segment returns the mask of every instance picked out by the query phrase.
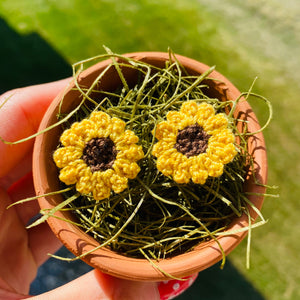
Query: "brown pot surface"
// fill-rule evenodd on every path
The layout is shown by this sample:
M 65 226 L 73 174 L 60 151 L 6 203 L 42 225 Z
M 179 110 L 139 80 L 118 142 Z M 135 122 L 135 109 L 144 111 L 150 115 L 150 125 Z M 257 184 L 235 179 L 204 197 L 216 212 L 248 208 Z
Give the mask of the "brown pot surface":
M 126 279 L 135 280 L 160 281 L 168 278 L 145 259 L 138 259 L 126 257 L 104 248 L 100 248 L 82 259 L 91 266 L 111 275 Z M 58 171 L 52 158 L 53 151 L 56 149 L 61 130 L 58 126 L 38 136 L 35 143 L 33 161 L 33 171 L 34 183 L 37 195 L 41 195 L 59 190 Z M 201 243 L 190 252 L 156 262 L 159 268 L 176 277 L 183 277 L 204 270 L 222 259 L 222 254 L 219 246 L 214 240 Z M 99 245 L 93 238 L 83 232 L 76 226 L 51 216 L 48 220 L 49 226 L 66 247 L 77 256 Z M 53 100 L 40 125 L 40 131 L 56 122 L 57 107 L 64 95 L 62 111 L 71 111 L 79 102 L 78 92 L 70 89 L 75 85 L 71 81 L 68 87 Z M 249 139 L 248 151 L 253 155 L 255 163 L 254 165 L 256 177 L 260 183 L 266 184 L 267 178 L 267 159 L 264 139 L 262 133 L 258 133 Z M 241 94 L 234 85 L 218 72 L 214 71 L 209 76 L 220 80 L 210 89 L 212 96 L 221 99 L 237 99 Z M 248 126 L 248 132 L 255 132 L 261 128 L 251 106 L 246 101 L 242 101 L 237 104 L 236 116 L 251 121 Z M 165 62 L 169 57 L 168 53 L 152 52 L 129 53 L 126 56 L 158 66 L 163 67 Z M 190 74 L 196 75 L 201 74 L 210 68 L 208 66 L 192 59 L 177 55 L 175 56 Z M 217 238 L 226 254 L 232 251 L 246 235 L 246 231 Z M 90 84 L 96 77 L 111 62 L 107 60 L 99 63 L 84 71 L 80 76 L 80 83 Z M 41 209 L 51 209 L 63 200 L 61 195 L 54 195 L 50 197 L 40 197 L 39 202 Z M 116 72 L 112 71 L 107 73 L 101 82 L 102 89 L 114 90 L 120 82 L 115 82 Z M 265 193 L 265 188 L 254 183 L 252 177 L 248 176 L 244 189 L 253 193 Z M 248 218 L 245 214 L 233 221 L 228 231 L 235 231 L 248 225 Z M 263 196 L 256 196 L 250 195 L 248 199 L 260 210 L 263 202 Z M 56 212 L 57 217 L 66 218 L 70 216 L 65 212 Z M 134 71 L 130 70 L 124 76 L 134 79 Z M 252 218 L 257 218 L 256 211 L 250 209 Z

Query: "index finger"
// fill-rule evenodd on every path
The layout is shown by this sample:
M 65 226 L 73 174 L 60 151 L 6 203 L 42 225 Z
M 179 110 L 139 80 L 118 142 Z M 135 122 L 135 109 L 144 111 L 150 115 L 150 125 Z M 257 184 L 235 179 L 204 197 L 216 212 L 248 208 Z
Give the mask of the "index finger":
M 50 103 L 59 92 L 66 86 L 70 79 L 65 79 L 59 81 L 17 89 L 3 94 L 0 98 L 0 104 L 6 101 L 6 102 L 0 110 L 0 137 L 6 141 L 13 142 L 27 137 L 37 132 L 41 120 Z M 0 141 L 0 178 L 9 175 L 10 171 L 19 167 L 22 168 L 22 161 L 32 150 L 34 139 L 14 145 L 6 144 Z

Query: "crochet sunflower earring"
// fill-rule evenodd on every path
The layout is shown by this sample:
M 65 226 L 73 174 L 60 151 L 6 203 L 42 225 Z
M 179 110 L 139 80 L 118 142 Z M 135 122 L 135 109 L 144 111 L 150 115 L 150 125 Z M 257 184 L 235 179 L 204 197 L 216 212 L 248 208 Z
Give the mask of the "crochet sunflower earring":
M 166 176 L 171 176 L 176 183 L 187 183 L 191 180 L 197 184 L 204 184 L 209 176 L 214 177 L 219 177 L 223 172 L 223 165 L 232 161 L 237 152 L 234 145 L 235 138 L 232 132 L 228 127 L 228 121 L 226 115 L 222 113 L 216 114 L 212 105 L 205 103 L 199 105 L 193 101 L 188 101 L 182 104 L 180 111 L 169 111 L 167 114 L 167 121 L 163 121 L 158 124 L 155 131 L 155 136 L 159 141 L 154 145 L 152 153 L 157 159 L 157 169 Z
M 101 200 L 109 197 L 111 190 L 117 193 L 122 192 L 128 186 L 128 179 L 132 179 L 136 177 L 140 170 L 140 168 L 136 162 L 144 157 L 142 147 L 136 144 L 140 140 L 131 130 L 125 130 L 125 122 L 117 118 L 112 118 L 107 114 L 103 112 L 93 112 L 89 118 L 72 124 L 71 128 L 64 131 L 60 138 L 60 141 L 63 147 L 57 149 L 54 153 L 53 157 L 56 164 L 60 169 L 59 179 L 67 185 L 76 184 L 76 190 L 82 194 L 92 194 L 95 200 Z

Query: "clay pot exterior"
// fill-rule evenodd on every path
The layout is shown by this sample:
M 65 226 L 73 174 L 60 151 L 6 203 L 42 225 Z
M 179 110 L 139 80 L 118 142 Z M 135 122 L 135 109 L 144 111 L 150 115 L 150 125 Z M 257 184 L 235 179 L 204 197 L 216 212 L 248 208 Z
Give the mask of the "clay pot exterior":
M 145 281 L 160 281 L 170 279 L 144 259 L 138 259 L 123 256 L 105 248 L 101 248 L 86 256 L 82 259 L 91 266 L 111 275 L 125 279 Z M 38 136 L 35 141 L 33 161 L 33 173 L 35 189 L 38 196 L 59 190 L 58 170 L 53 160 L 52 155 L 57 146 L 61 130 L 59 126 Z M 198 244 L 192 251 L 170 258 L 155 262 L 161 269 L 175 277 L 181 278 L 206 269 L 222 259 L 222 255 L 219 246 L 214 240 Z M 77 256 L 98 246 L 98 242 L 74 225 L 59 219 L 50 217 L 47 222 L 55 234 L 69 250 Z M 63 96 L 62 112 L 69 112 L 80 103 L 79 91 L 71 90 L 74 85 L 71 81 L 68 87 L 54 99 L 43 119 L 40 126 L 41 131 L 57 121 L 56 116 L 58 106 Z M 267 160 L 265 144 L 262 133 L 257 133 L 249 139 L 248 151 L 254 158 L 254 172 L 259 183 L 266 184 L 267 178 Z M 219 80 L 214 82 L 207 82 L 210 86 L 209 92 L 211 97 L 216 97 L 221 100 L 229 99 L 234 100 L 240 96 L 239 90 L 220 73 L 213 71 L 209 76 Z M 259 122 L 247 101 L 240 101 L 237 106 L 235 116 L 249 121 L 248 132 L 257 132 L 260 128 Z M 160 67 L 164 67 L 165 61 L 169 59 L 168 53 L 154 52 L 139 52 L 124 55 Z M 88 86 L 107 66 L 112 61 L 108 60 L 94 65 L 82 73 L 79 78 L 80 83 Z M 248 233 L 245 231 L 217 238 L 226 254 L 230 253 L 242 240 Z M 177 55 L 179 61 L 191 75 L 198 75 L 208 70 L 208 66 L 192 59 Z M 116 89 L 120 82 L 115 70 L 111 68 L 101 81 L 101 89 L 112 91 Z M 61 195 L 53 195 L 48 197 L 39 198 L 40 209 L 51 209 L 63 200 Z M 257 194 L 265 193 L 265 188 L 254 183 L 253 178 L 249 173 L 245 186 L 245 191 Z M 240 218 L 236 218 L 227 230 L 234 231 L 248 226 L 248 217 L 244 213 Z M 249 200 L 260 210 L 263 202 L 263 196 L 250 195 Z M 135 71 L 131 69 L 123 71 L 128 81 L 135 82 Z M 69 212 L 56 212 L 57 216 L 63 218 L 74 218 Z M 250 209 L 251 215 L 254 220 L 257 216 L 256 211 Z

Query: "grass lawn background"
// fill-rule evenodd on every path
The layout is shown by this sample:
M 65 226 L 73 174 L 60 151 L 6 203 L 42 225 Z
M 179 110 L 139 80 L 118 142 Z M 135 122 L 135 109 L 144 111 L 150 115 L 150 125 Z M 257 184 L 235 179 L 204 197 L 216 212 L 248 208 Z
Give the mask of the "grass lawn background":
M 87 0 L 83 1 L 75 0 L 0 0 L 0 63 L 2 70 L 0 77 L 0 92 L 16 87 L 63 78 L 70 74 L 70 64 L 88 57 L 104 52 L 102 45 L 106 45 L 114 51 L 120 53 L 140 51 L 166 51 L 169 46 L 177 53 L 199 60 L 209 65 L 216 65 L 216 69 L 231 80 L 242 91 L 247 91 L 257 75 L 254 91 L 267 97 L 272 103 L 274 110 L 274 119 L 265 132 L 269 162 L 269 184 L 279 186 L 278 190 L 271 192 L 280 194 L 280 198 L 266 198 L 263 209 L 264 216 L 269 220 L 268 224 L 253 231 L 251 259 L 252 264 L 250 270 L 245 269 L 245 241 L 229 255 L 230 266 L 238 270 L 243 278 L 251 283 L 263 299 L 281 300 L 286 299 L 300 299 L 300 253 L 299 192 L 300 164 L 299 159 L 300 131 L 299 121 L 300 111 L 299 105 L 300 85 L 300 2 L 296 0 L 209 0 L 153 0 L 106 0 Z M 258 102 L 250 102 L 262 123 L 266 120 L 266 108 Z M 197 296 L 192 299 L 202 299 L 200 287 Z M 226 299 L 221 296 L 208 298 L 207 294 L 205 299 Z M 213 288 L 218 286 L 218 282 L 214 282 Z

